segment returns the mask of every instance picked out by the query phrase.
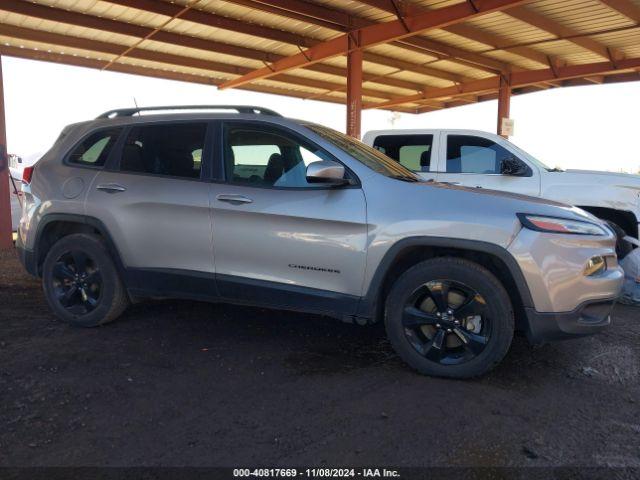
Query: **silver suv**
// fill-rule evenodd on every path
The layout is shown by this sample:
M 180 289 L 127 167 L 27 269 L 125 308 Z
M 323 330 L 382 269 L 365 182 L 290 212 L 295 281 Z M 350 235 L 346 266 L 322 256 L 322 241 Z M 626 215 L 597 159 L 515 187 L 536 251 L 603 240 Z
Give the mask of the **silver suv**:
M 320 313 L 361 324 L 383 320 L 391 344 L 407 363 L 424 374 L 464 378 L 485 373 L 504 358 L 515 331 L 524 332 L 533 343 L 597 332 L 610 323 L 610 313 L 624 277 L 615 257 L 615 236 L 604 223 L 578 208 L 515 194 L 424 181 L 398 163 L 358 141 L 318 124 L 286 119 L 264 108 L 241 106 L 212 107 L 163 107 L 110 111 L 91 121 L 70 125 L 33 169 L 25 169 L 25 205 L 19 228 L 18 249 L 28 272 L 41 278 L 47 300 L 55 315 L 75 326 L 97 326 L 118 318 L 130 302 L 152 297 L 222 301 Z

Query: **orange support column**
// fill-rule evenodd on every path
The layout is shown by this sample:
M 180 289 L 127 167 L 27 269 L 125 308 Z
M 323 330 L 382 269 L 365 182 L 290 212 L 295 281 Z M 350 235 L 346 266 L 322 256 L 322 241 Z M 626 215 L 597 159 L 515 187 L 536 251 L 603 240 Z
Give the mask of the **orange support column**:
M 0 55 L 0 250 L 8 249 L 13 247 L 10 197 L 9 180 L 8 157 L 6 146 L 6 130 L 5 115 L 4 92 L 2 69 L 2 58 Z
M 511 87 L 509 83 L 505 77 L 502 74 L 500 77 L 500 83 L 498 101 L 497 134 L 503 136 L 504 138 L 508 138 L 508 135 L 503 135 L 502 128 L 503 118 L 510 118 L 510 109 Z
M 363 69 L 362 71 L 363 53 L 361 49 L 355 49 L 357 46 L 350 36 L 349 40 L 350 48 L 347 58 L 347 126 L 346 130 L 348 135 L 359 139 L 361 134 L 362 95 Z

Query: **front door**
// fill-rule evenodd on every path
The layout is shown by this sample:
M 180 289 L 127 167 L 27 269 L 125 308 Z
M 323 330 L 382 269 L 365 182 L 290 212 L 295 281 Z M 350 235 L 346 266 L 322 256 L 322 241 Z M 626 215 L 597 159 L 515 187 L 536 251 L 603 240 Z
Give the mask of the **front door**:
M 503 160 L 511 158 L 523 164 L 525 163 L 504 146 L 491 139 L 476 135 L 449 133 L 443 135 L 444 141 L 441 146 L 439 158 L 441 159 L 437 180 L 469 187 L 482 188 L 513 192 L 533 196 L 538 196 L 540 192 L 540 180 L 538 172 L 525 164 L 525 172 L 518 176 L 501 174 L 501 165 Z
M 203 179 L 203 161 L 207 153 L 206 143 L 208 124 L 204 122 L 165 123 L 130 127 L 125 134 L 124 144 L 113 167 L 100 172 L 96 177 L 89 193 L 86 214 L 101 219 L 112 237 L 127 271 L 127 283 L 132 290 L 148 290 L 158 294 L 198 297 L 215 296 L 214 271 L 211 243 L 211 215 L 209 201 L 210 183 Z
M 213 247 L 215 252 L 217 284 L 221 295 L 230 299 L 323 311 L 355 311 L 357 299 L 361 294 L 365 262 L 367 231 L 365 198 L 355 176 L 348 171 L 355 185 L 336 188 L 308 183 L 305 174 L 307 164 L 329 158 L 329 154 L 288 129 L 265 122 L 229 121 L 222 128 L 225 182 L 213 185 L 211 192 L 213 215 Z

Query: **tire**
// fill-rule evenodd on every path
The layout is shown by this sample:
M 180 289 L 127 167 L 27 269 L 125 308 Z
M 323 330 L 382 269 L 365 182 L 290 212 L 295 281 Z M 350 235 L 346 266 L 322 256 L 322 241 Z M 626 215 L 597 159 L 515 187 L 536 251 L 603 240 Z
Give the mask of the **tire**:
M 605 220 L 609 226 L 613 229 L 616 235 L 616 253 L 619 260 L 621 260 L 629 254 L 633 250 L 633 246 L 628 242 L 623 239 L 627 234 L 619 225 L 614 222 L 609 220 Z
M 78 327 L 93 327 L 105 324 L 114 320 L 122 314 L 129 304 L 128 296 L 120 278 L 113 260 L 101 238 L 96 235 L 82 233 L 65 236 L 56 242 L 49 251 L 44 260 L 42 282 L 46 299 L 51 309 L 60 320 Z
M 396 280 L 386 300 L 385 317 L 385 326 L 388 338 L 398 355 L 408 364 L 422 374 L 450 378 L 469 378 L 487 373 L 503 359 L 511 344 L 514 330 L 514 320 L 513 309 L 508 295 L 500 281 L 484 267 L 466 259 L 451 257 L 441 257 L 421 262 L 405 272 Z

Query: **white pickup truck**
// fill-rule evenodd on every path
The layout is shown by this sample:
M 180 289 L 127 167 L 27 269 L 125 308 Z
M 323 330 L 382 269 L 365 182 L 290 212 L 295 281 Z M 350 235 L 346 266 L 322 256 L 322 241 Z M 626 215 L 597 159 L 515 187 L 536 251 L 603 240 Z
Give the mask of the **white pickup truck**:
M 379 150 L 426 179 L 472 187 L 507 191 L 554 200 L 580 207 L 600 218 L 614 223 L 625 231 L 627 235 L 638 238 L 638 224 L 640 220 L 640 175 L 581 170 L 563 170 L 548 167 L 532 156 L 500 136 L 486 132 L 469 130 L 382 130 L 366 132 L 363 142 Z

